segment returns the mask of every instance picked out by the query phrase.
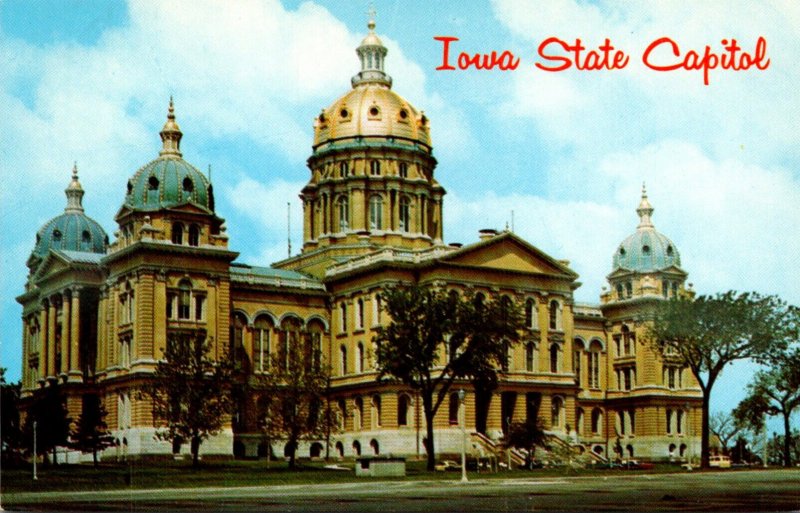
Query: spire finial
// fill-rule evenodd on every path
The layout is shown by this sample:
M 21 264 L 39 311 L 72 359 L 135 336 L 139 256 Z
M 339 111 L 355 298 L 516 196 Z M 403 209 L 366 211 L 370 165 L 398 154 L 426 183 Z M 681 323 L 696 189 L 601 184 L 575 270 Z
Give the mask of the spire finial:
M 180 141 L 182 137 L 182 133 L 179 126 L 175 120 L 174 105 L 173 98 L 171 94 L 168 109 L 167 120 L 160 134 L 162 141 L 162 149 L 159 154 L 162 156 L 172 156 L 181 157 L 180 147 Z
M 642 188 L 642 192 L 640 205 L 637 209 L 637 213 L 640 218 L 640 222 L 638 226 L 639 229 L 654 228 L 651 219 L 652 214 L 654 210 L 648 200 L 645 183 L 643 181 Z
M 384 71 L 384 62 L 387 52 L 387 50 L 380 39 L 375 33 L 375 19 L 376 13 L 374 6 L 370 5 L 370 9 L 367 13 L 369 17 L 367 25 L 369 32 L 356 50 L 358 56 L 361 62 L 361 71 L 351 79 L 352 87 L 356 87 L 363 84 L 378 84 L 391 88 L 392 80 Z
M 82 199 L 84 192 L 78 178 L 77 162 L 74 162 L 72 173 L 71 180 L 65 191 L 67 198 L 67 205 L 65 209 L 65 213 L 83 213 L 84 211 L 82 204 Z
M 367 13 L 369 17 L 367 25 L 370 33 L 374 33 L 376 22 L 375 24 L 376 11 L 374 7 L 374 3 L 370 1 L 370 7 Z

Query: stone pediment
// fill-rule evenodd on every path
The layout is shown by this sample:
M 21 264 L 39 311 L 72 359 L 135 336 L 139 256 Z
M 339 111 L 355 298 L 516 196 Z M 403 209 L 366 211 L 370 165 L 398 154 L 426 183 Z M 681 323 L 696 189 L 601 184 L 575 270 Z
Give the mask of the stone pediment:
M 505 232 L 483 241 L 463 247 L 441 258 L 442 262 L 465 266 L 480 268 L 486 268 L 527 273 L 553 275 L 577 279 L 578 275 L 565 264 L 557 260 L 510 232 Z

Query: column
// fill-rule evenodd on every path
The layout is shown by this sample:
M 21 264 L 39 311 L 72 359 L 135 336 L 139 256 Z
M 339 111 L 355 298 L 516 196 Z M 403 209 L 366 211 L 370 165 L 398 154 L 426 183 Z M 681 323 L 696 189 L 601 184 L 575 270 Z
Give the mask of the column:
M 107 342 L 107 319 L 106 315 L 107 301 L 107 296 L 103 287 L 100 290 L 100 297 L 98 305 L 97 332 L 97 346 L 95 367 L 97 372 L 104 372 L 106 367 L 105 350 L 105 346 Z
M 70 338 L 69 367 L 70 378 L 74 376 L 78 382 L 81 378 L 80 359 L 80 288 L 76 287 L 72 289 L 71 301 Z
M 55 376 L 57 369 L 55 369 L 55 339 L 56 317 L 56 310 L 54 302 L 51 299 L 49 303 L 47 318 L 47 329 L 46 342 L 47 350 L 46 377 Z
M 62 316 L 60 348 L 61 357 L 60 368 L 56 371 L 60 374 L 65 375 L 69 369 L 69 358 L 71 322 L 70 310 L 71 302 L 69 297 L 66 292 L 61 294 Z
M 43 302 L 40 312 L 40 329 L 38 335 L 38 345 L 37 350 L 39 353 L 39 359 L 38 370 L 41 378 L 47 378 L 47 371 L 48 353 L 47 349 L 48 327 L 48 316 L 47 303 Z

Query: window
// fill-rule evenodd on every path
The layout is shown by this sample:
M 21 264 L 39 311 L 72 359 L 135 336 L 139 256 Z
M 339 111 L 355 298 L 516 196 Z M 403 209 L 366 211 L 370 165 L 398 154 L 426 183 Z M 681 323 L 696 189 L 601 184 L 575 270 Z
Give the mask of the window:
M 233 361 L 239 363 L 242 359 L 246 357 L 244 345 L 244 332 L 247 325 L 247 319 L 242 313 L 236 312 L 234 314 L 231 326 L 231 337 L 230 341 L 231 349 L 231 354 Z
M 192 180 L 191 180 L 188 176 L 183 179 L 182 184 L 183 189 L 185 193 L 191 193 L 194 189 Z
M 356 301 L 355 324 L 355 329 L 360 330 L 364 329 L 364 303 L 362 298 L 360 298 Z
M 312 319 L 307 325 L 305 335 L 307 364 L 317 371 L 321 368 L 322 360 L 322 336 L 325 330 L 324 324 L 317 319 Z
M 592 434 L 601 434 L 602 418 L 602 412 L 599 408 L 595 408 L 592 410 L 591 421 L 591 428 Z
M 666 412 L 666 433 L 671 435 L 672 431 L 673 412 L 671 409 L 667 409 Z
M 172 224 L 171 240 L 173 244 L 183 244 L 183 224 L 176 222 Z
M 534 342 L 530 341 L 525 345 L 526 365 L 526 371 L 531 372 L 536 372 L 535 364 L 536 346 Z
M 617 283 L 616 288 L 617 295 L 619 299 L 623 299 L 624 297 L 624 293 L 623 286 L 622 284 L 618 284 Z
M 369 214 L 370 230 L 382 230 L 383 228 L 382 222 L 383 212 L 383 198 L 379 195 L 374 195 L 370 197 L 369 206 Z
M 677 410 L 676 415 L 676 431 L 678 435 L 683 434 L 684 431 L 685 413 L 683 410 Z
M 552 300 L 549 305 L 549 330 L 561 330 L 560 307 L 560 303 L 556 300 Z
M 347 349 L 345 345 L 340 345 L 340 375 L 347 375 Z
M 576 430 L 579 435 L 584 435 L 584 411 L 582 408 L 578 408 L 576 412 Z
M 625 435 L 626 433 L 625 417 L 624 412 L 620 411 L 618 412 L 617 413 L 617 430 L 619 435 Z
M 200 229 L 197 224 L 193 224 L 189 227 L 188 236 L 188 244 L 195 247 L 199 245 Z
M 346 302 L 342 301 L 340 305 L 340 333 L 347 333 L 347 307 Z
M 632 297 L 632 283 L 630 282 L 626 282 L 625 287 L 626 285 L 626 294 L 628 298 Z
M 271 342 L 270 337 L 272 324 L 268 317 L 264 316 L 259 316 L 254 323 L 253 340 L 253 351 L 256 370 L 259 372 L 268 372 L 271 364 Z
M 370 160 L 370 174 L 374 176 L 376 176 L 380 175 L 380 162 L 376 160 L 372 160 L 371 162 Z
M 184 280 L 179 283 L 178 306 L 178 319 L 185 320 L 190 319 L 191 307 L 191 288 L 188 280 Z
M 409 396 L 405 394 L 401 394 L 398 398 L 398 413 L 397 411 L 398 419 L 398 426 L 409 426 L 409 417 L 411 402 Z
M 356 359 L 356 372 L 361 374 L 364 370 L 364 363 L 365 353 L 363 343 L 359 342 L 357 346 Z
M 408 167 L 406 163 L 402 161 L 399 165 L 399 176 L 402 178 L 407 178 L 408 176 Z
M 338 201 L 338 213 L 339 231 L 343 232 L 349 229 L 349 203 L 347 197 L 343 196 Z
M 127 369 L 130 367 L 131 357 L 131 342 L 130 338 L 121 338 L 120 341 L 120 347 L 119 364 L 121 368 Z
M 298 317 L 291 316 L 286 318 L 281 322 L 278 345 L 278 359 L 277 364 L 284 369 L 289 369 L 291 361 L 292 351 L 298 351 L 302 349 L 301 342 L 302 322 Z
M 380 324 L 380 313 L 381 307 L 380 296 L 379 294 L 375 294 L 372 299 L 372 325 L 374 326 Z
M 460 405 L 459 402 L 458 393 L 450 393 L 449 402 L 449 424 L 452 426 L 459 425 L 459 409 Z
M 526 301 L 525 308 L 525 326 L 530 329 L 538 329 L 538 313 L 535 299 L 531 298 Z
M 362 397 L 356 397 L 354 401 L 354 406 L 355 404 L 353 419 L 354 417 L 354 429 L 358 430 L 362 429 L 363 417 L 364 410 L 363 401 Z
M 559 428 L 563 427 L 563 399 L 557 396 L 552 399 L 551 410 L 551 428 Z
M 600 387 L 600 354 L 602 350 L 600 343 L 595 340 L 591 342 L 588 358 L 589 387 L 595 389 Z
M 555 373 L 559 372 L 559 355 L 560 349 L 558 345 L 554 343 L 555 344 L 551 344 L 549 351 L 550 363 L 550 372 Z
M 502 342 L 503 359 L 501 363 L 501 368 L 503 372 L 508 372 L 510 367 L 511 354 L 510 351 L 510 345 L 507 340 L 504 339 Z
M 575 382 L 580 388 L 582 384 L 582 355 L 584 346 L 583 341 L 579 339 L 575 339 L 574 344 L 575 349 L 573 351 L 573 368 L 575 376 Z
M 339 430 L 345 430 L 347 412 L 346 407 L 346 402 L 341 398 L 338 402 L 338 410 Z
M 630 428 L 630 433 L 631 435 L 635 434 L 635 411 L 631 409 L 628 413 L 629 424 Z
M 375 394 L 372 398 L 372 425 L 373 429 L 377 428 L 381 426 L 381 418 L 382 410 L 381 399 L 380 395 Z
M 349 167 L 347 162 L 341 162 L 339 166 L 339 176 L 343 178 L 348 176 L 349 172 Z M 342 111 L 343 115 L 342 117 L 347 117 L 347 112 L 348 111 L 344 110 Z
M 410 200 L 406 197 L 401 197 L 399 205 L 399 230 L 402 232 L 406 232 L 410 231 Z
M 151 175 L 148 180 L 148 184 L 149 190 L 157 190 L 159 186 L 159 181 L 157 177 L 153 175 Z

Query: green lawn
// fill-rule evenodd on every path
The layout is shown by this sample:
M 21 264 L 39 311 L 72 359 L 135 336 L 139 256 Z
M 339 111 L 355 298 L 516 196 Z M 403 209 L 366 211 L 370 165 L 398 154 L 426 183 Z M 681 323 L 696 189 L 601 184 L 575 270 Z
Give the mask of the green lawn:
M 33 482 L 30 469 L 2 469 L 2 492 L 74 490 L 108 490 L 126 488 L 171 488 L 213 486 L 226 487 L 318 483 L 353 482 L 370 478 L 356 478 L 352 469 L 355 462 L 347 461 L 338 464 L 352 470 L 346 471 L 325 469 L 322 462 L 302 462 L 298 469 L 289 471 L 284 461 L 273 461 L 268 465 L 267 460 L 251 461 L 205 461 L 195 470 L 188 461 L 166 460 L 162 462 L 144 461 L 134 461 L 129 464 L 119 463 L 103 463 L 96 469 L 90 464 L 39 467 L 39 479 Z M 503 478 L 525 478 L 594 475 L 609 473 L 616 475 L 623 473 L 659 473 L 681 471 L 677 465 L 657 465 L 655 469 L 647 471 L 629 471 L 601 469 L 566 470 L 562 468 L 542 469 L 531 471 L 517 470 L 494 473 L 481 473 L 469 472 L 470 476 L 484 479 Z M 407 465 L 407 477 L 398 479 L 454 480 L 460 478 L 460 472 L 426 472 L 424 461 L 408 460 Z

